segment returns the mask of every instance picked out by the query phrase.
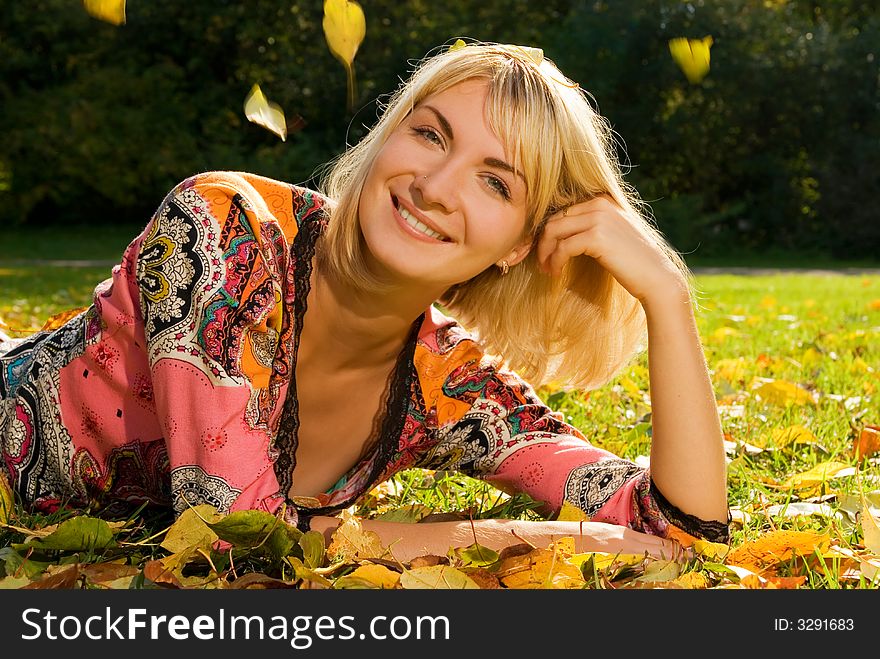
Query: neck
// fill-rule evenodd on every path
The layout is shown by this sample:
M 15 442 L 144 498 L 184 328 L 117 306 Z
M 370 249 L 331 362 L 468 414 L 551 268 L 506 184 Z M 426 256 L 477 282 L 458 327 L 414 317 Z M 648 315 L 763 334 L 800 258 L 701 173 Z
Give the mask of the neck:
M 311 288 L 301 337 L 300 350 L 306 345 L 306 351 L 299 354 L 298 361 L 309 361 L 310 357 L 321 360 L 325 367 L 337 370 L 368 370 L 374 368 L 384 369 L 395 361 L 407 339 L 413 322 L 438 298 L 424 287 L 400 284 L 387 293 L 371 294 L 355 289 L 321 273 L 316 266 L 312 271 Z

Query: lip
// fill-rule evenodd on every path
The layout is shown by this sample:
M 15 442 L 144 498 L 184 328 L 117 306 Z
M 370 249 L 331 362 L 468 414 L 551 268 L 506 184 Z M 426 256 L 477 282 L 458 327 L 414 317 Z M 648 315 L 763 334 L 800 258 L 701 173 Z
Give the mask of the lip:
M 406 232 L 414 237 L 433 244 L 447 244 L 455 241 L 421 213 L 412 207 L 400 197 L 392 193 L 390 199 L 394 216 L 397 221 Z M 438 239 L 427 235 L 417 230 L 410 226 L 398 211 L 398 205 L 403 207 L 413 216 L 432 230 L 444 236 L 446 240 Z

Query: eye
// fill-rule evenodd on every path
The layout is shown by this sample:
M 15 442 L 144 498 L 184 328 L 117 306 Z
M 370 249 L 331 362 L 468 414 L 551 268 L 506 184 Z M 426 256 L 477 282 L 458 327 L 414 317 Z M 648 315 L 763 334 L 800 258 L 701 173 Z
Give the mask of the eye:
M 498 178 L 490 175 L 486 177 L 487 185 L 496 193 L 500 195 L 506 200 L 510 200 L 510 192 L 505 182 Z
M 443 140 L 437 132 L 431 128 L 426 127 L 411 128 L 412 133 L 432 144 L 439 146 L 443 146 Z

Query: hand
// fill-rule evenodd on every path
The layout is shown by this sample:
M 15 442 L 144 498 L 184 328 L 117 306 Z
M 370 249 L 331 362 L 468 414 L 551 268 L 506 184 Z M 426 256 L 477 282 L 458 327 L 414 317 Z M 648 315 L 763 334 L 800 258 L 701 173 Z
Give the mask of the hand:
M 603 194 L 567 208 L 549 217 L 537 246 L 537 258 L 542 270 L 552 276 L 558 276 L 569 258 L 583 255 L 592 257 L 614 277 L 626 290 L 643 304 L 656 297 L 668 297 L 671 290 L 675 295 L 687 290 L 685 277 L 663 250 L 637 228 L 638 218 L 633 219 L 609 196 Z

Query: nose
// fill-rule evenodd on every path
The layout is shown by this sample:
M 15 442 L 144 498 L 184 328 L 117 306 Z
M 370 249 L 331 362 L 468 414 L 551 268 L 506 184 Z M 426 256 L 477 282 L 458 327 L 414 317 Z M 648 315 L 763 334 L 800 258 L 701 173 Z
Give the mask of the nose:
M 422 201 L 426 207 L 437 207 L 446 212 L 452 212 L 457 208 L 458 198 L 458 193 L 461 188 L 462 182 L 458 180 L 454 168 L 447 165 L 426 170 L 417 175 L 412 185 L 417 190 Z

